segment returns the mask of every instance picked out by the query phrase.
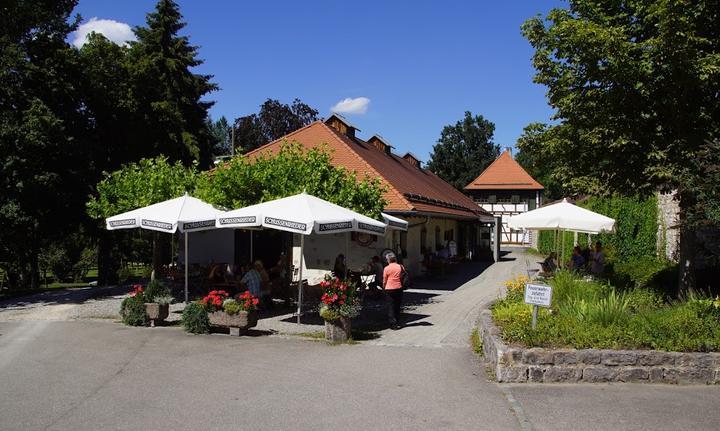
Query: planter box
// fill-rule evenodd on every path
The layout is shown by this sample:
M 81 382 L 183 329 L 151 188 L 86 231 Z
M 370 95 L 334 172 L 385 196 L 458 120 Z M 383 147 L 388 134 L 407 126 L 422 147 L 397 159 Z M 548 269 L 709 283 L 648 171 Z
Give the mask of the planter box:
M 222 311 L 217 311 L 212 313 L 208 313 L 209 321 L 212 326 L 225 327 L 230 329 L 230 335 L 239 335 L 248 331 L 248 329 L 257 325 L 257 311 L 249 311 L 251 312 L 242 311 L 234 315 L 230 315 Z
M 615 382 L 688 384 L 720 384 L 720 353 L 693 353 L 646 350 L 570 349 L 532 348 L 509 346 L 500 338 L 500 331 L 493 321 L 491 310 L 482 310 L 478 322 L 485 360 L 491 368 L 498 382 L 566 383 L 585 382 L 592 383 Z
M 325 336 L 326 340 L 335 343 L 339 343 L 346 342 L 351 336 L 351 319 L 347 318 L 340 318 L 340 319 L 331 321 L 325 320 Z
M 145 310 L 150 320 L 150 326 L 154 327 L 156 321 L 164 321 L 168 317 L 169 313 L 169 304 L 147 303 L 145 305 Z

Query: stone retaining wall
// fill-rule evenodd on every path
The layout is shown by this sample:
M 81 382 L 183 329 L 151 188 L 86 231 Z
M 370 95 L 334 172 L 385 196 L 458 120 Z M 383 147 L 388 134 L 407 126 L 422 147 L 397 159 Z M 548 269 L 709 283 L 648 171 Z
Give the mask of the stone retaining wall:
M 478 329 L 483 343 L 483 350 L 485 359 L 492 369 L 498 382 L 588 382 L 592 383 L 607 382 L 666 383 L 673 384 L 720 384 L 720 353 L 688 353 L 636 350 L 566 349 L 524 348 L 509 347 L 501 339 L 499 330 L 493 321 L 491 311 L 486 309 L 481 312 Z

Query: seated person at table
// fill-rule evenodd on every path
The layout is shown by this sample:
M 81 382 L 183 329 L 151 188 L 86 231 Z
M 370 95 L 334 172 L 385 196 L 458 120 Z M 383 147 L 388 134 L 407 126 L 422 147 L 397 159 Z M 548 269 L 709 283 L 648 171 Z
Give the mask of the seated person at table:
M 371 262 L 371 271 L 375 276 L 374 280 L 368 284 L 368 287 L 372 289 L 382 289 L 383 275 L 384 268 L 380 260 L 379 256 L 373 256 Z
M 573 254 L 570 261 L 570 267 L 569 269 L 576 272 L 583 271 L 585 267 L 586 262 L 582 255 L 581 250 L 579 246 L 575 246 L 573 250 Z
M 601 275 L 604 271 L 605 256 L 602 250 L 602 245 L 600 241 L 595 242 L 595 248 L 591 255 L 591 261 L 590 272 L 594 275 Z
M 262 282 L 261 277 L 259 273 L 251 263 L 246 263 L 244 266 L 245 272 L 240 282 L 241 286 L 245 287 L 251 294 L 257 298 L 261 298 L 261 286 Z
M 224 282 L 224 276 L 223 271 L 220 265 L 212 262 L 208 277 L 208 280 L 213 283 L 220 283 Z
M 557 268 L 556 253 L 552 251 L 549 255 L 541 264 L 542 271 L 545 273 L 554 273 Z
M 345 257 L 343 254 L 339 254 L 336 258 L 335 263 L 333 269 L 333 275 L 338 278 L 345 279 L 347 274 L 346 273 L 347 269 L 346 266 Z
M 260 300 L 263 305 L 268 308 L 272 307 L 271 289 L 269 276 L 261 260 L 255 260 L 254 267 L 260 276 L 261 282 L 261 290 L 260 288 L 261 295 Z

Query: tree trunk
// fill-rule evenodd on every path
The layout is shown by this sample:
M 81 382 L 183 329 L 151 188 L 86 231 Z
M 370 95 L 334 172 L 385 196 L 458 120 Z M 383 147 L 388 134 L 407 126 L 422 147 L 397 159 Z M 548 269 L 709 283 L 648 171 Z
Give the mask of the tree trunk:
M 692 198 L 681 191 L 676 195 L 679 197 L 679 206 L 680 210 L 679 219 L 680 227 L 679 248 L 678 271 L 678 293 L 686 293 L 694 289 L 696 280 L 695 273 L 696 243 L 696 235 L 695 228 L 689 225 L 687 218 L 687 213 L 685 209 Z
M 678 285 L 679 293 L 686 293 L 694 289 L 696 284 L 695 270 L 696 240 L 696 233 L 694 228 L 682 226 L 680 233 L 678 276 Z
M 98 272 L 98 286 L 107 286 L 111 280 L 110 273 L 111 269 L 110 258 L 110 244 L 109 233 L 101 228 L 97 233 L 98 239 L 98 254 L 97 258 Z
M 39 289 L 40 285 L 39 257 L 39 250 L 37 234 L 37 229 L 38 227 L 36 222 L 35 227 L 32 233 L 32 238 L 29 252 L 30 275 L 30 285 L 31 289 Z

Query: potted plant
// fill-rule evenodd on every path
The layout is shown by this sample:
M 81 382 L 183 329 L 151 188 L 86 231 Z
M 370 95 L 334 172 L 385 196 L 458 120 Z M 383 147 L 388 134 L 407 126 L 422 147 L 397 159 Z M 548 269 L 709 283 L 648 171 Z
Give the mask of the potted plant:
M 145 296 L 143 287 L 140 285 L 134 285 L 132 290 L 127 297 L 121 302 L 120 313 L 123 323 L 130 326 L 146 326 L 148 323 L 148 316 L 144 305 L 145 301 Z
M 155 326 L 156 321 L 163 321 L 169 316 L 169 306 L 172 302 L 173 298 L 168 288 L 156 280 L 152 280 L 148 285 L 148 286 L 144 293 L 145 309 L 149 319 L 151 328 Z
M 223 290 L 213 290 L 199 302 L 205 306 L 208 313 L 209 322 L 212 326 L 227 327 L 230 331 L 230 335 L 239 335 L 247 332 L 248 329 L 257 325 L 257 306 L 260 300 L 247 291 L 241 294 L 237 295 L 235 299 L 229 298 L 229 294 Z
M 361 308 L 355 284 L 349 281 L 326 275 L 325 279 L 321 284 L 323 291 L 319 313 L 321 317 L 325 320 L 325 339 L 335 343 L 347 341 L 351 336 L 351 319 L 359 314 Z

